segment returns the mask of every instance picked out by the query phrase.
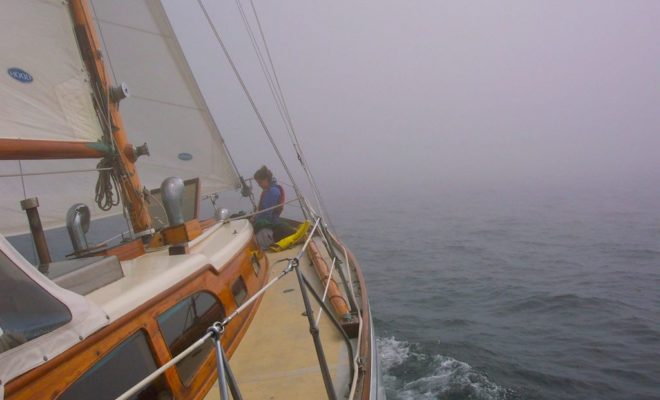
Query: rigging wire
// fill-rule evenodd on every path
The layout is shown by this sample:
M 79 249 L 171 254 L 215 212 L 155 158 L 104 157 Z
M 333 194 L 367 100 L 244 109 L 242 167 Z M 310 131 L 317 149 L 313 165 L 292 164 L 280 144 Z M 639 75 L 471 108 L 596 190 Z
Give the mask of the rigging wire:
M 94 3 L 96 2 L 90 2 L 90 3 L 94 17 L 97 21 L 98 30 L 105 54 L 108 54 L 107 50 L 107 46 L 105 40 L 102 27 L 101 25 L 101 21 L 98 17 Z M 109 56 L 107 57 L 108 65 L 113 77 L 113 82 L 117 82 L 117 78 Z
M 295 130 L 294 126 L 276 70 L 273 61 L 260 19 L 255 6 L 253 0 L 249 0 L 260 35 L 272 73 L 272 77 L 265 70 L 264 72 L 271 88 L 286 129 L 300 163 L 305 173 L 314 195 L 319 210 L 325 221 L 330 222 L 317 184 L 311 172 Z M 254 35 L 252 29 L 243 13 L 240 0 L 236 0 L 237 5 L 243 17 L 244 23 L 252 40 L 254 49 L 261 64 L 264 58 L 259 47 L 255 44 Z
M 99 162 L 97 168 L 106 167 L 112 170 L 100 170 L 95 195 L 97 204 L 101 210 L 108 211 L 111 207 L 121 204 L 124 217 L 130 232 L 134 231 L 130 215 L 130 209 L 135 203 L 140 207 L 134 211 L 136 215 L 142 215 L 146 212 L 141 189 L 134 187 L 130 179 L 130 175 L 126 167 L 119 159 L 119 154 L 106 157 Z M 97 81 L 95 99 L 105 118 L 98 118 L 105 123 L 105 139 L 115 151 L 119 151 L 113 132 L 112 115 L 110 109 L 110 93 L 109 88 L 100 87 Z M 98 28 L 104 53 L 108 54 L 107 61 L 112 77 L 112 82 L 118 82 L 107 47 L 102 28 L 99 23 Z M 96 9 L 92 3 L 92 10 L 93 18 L 100 22 Z M 113 200 L 113 188 L 117 195 L 117 199 Z M 129 189 L 124 191 L 124 186 Z M 125 196 L 128 201 L 123 201 Z
M 236 4 L 251 41 L 251 43 L 259 61 L 259 64 L 268 84 L 270 91 L 273 96 L 279 114 L 283 121 L 288 132 L 290 132 L 289 127 L 286 122 L 285 111 L 282 106 L 282 101 L 278 95 L 279 92 L 275 89 L 273 79 L 263 57 L 263 56 L 259 48 L 254 34 L 248 22 L 247 17 L 239 0 L 236 0 Z M 255 209 L 255 211 L 257 207 L 251 195 L 251 199 Z
M 237 166 L 228 148 L 220 129 L 212 115 L 204 97 L 197 88 L 196 93 L 199 97 L 204 105 L 204 110 L 200 110 L 207 116 L 210 122 L 217 132 L 222 146 L 233 168 L 235 173 L 238 176 L 242 197 L 248 197 L 255 210 L 257 206 L 252 193 L 251 188 L 247 187 L 245 183 L 245 179 L 241 175 Z M 177 40 L 178 48 L 180 55 L 184 61 L 184 64 L 188 67 L 188 71 L 192 80 L 193 80 L 199 89 L 199 85 L 195 76 L 186 58 L 180 43 Z M 173 37 L 177 37 L 171 24 L 169 18 L 166 18 L 170 33 Z M 161 3 L 162 11 L 166 14 L 165 7 Z
M 201 9 L 208 23 L 212 30 L 217 41 L 222 49 L 224 54 L 227 59 L 249 102 L 269 140 L 282 164 L 284 169 L 292 183 L 295 191 L 298 198 L 303 198 L 290 170 L 287 165 L 268 128 L 251 95 L 249 92 L 245 83 L 241 76 L 222 39 L 219 32 L 213 23 L 207 10 L 201 0 L 196 0 Z M 303 204 L 301 201 L 301 207 L 305 213 Z
M 270 73 L 270 71 L 267 66 L 261 51 L 258 46 L 254 33 L 247 19 L 247 17 L 239 0 L 234 0 L 240 13 L 245 27 L 251 41 L 252 46 L 258 59 L 262 71 L 268 83 L 272 95 L 274 99 L 279 113 L 283 120 L 288 131 L 289 127 L 286 122 L 281 97 L 280 99 L 279 94 L 274 85 L 274 80 Z
M 27 199 L 26 189 L 24 177 L 25 175 L 23 172 L 22 164 L 21 160 L 18 160 L 19 171 L 20 175 L 23 194 L 24 199 Z

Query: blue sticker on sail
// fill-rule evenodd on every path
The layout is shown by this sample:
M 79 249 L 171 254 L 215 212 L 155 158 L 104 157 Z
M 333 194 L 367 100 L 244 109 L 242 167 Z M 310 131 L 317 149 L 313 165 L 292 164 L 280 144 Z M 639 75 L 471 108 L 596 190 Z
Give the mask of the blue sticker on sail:
M 188 161 L 192 160 L 193 156 L 192 154 L 184 152 L 178 154 L 178 158 L 183 161 Z
M 7 72 L 12 78 L 20 82 L 25 83 L 30 83 L 34 80 L 33 79 L 32 75 L 25 71 L 19 68 L 14 67 L 8 69 Z

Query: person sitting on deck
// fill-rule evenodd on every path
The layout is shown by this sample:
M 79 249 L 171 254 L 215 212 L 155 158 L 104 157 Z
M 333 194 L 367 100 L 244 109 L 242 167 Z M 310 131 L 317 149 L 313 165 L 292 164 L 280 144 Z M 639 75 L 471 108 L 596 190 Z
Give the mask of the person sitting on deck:
M 254 179 L 262 190 L 257 211 L 259 213 L 252 219 L 257 241 L 261 249 L 265 249 L 278 240 L 292 233 L 293 229 L 284 222 L 280 220 L 280 216 L 283 210 L 285 199 L 285 192 L 281 185 L 278 184 L 272 173 L 265 165 L 254 173 Z

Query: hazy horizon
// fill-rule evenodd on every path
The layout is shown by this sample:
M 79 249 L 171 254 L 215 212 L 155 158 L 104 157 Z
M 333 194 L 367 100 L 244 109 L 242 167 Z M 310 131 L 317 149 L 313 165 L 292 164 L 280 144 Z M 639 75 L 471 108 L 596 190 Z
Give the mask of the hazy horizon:
M 302 2 L 255 2 L 292 117 L 310 165 L 324 192 L 361 187 L 469 186 L 546 184 L 577 186 L 584 184 L 657 186 L 660 182 L 658 151 L 660 147 L 660 24 L 660 3 L 654 1 L 553 3 L 537 1 L 476 2 L 438 1 Z M 286 180 L 282 169 L 199 10 L 171 2 L 166 6 L 209 104 L 241 173 L 248 177 L 262 164 L 270 165 L 279 177 Z M 235 3 L 204 3 L 291 167 L 298 167 Z M 249 2 L 244 2 L 244 9 L 256 29 Z

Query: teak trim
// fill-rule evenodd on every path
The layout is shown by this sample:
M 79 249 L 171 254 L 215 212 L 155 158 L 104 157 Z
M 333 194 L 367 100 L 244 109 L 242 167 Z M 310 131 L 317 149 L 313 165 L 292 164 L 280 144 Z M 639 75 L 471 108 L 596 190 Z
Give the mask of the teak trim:
M 99 142 L 86 142 L 43 140 L 15 139 L 0 139 L 0 160 L 35 160 L 58 159 L 92 159 L 101 158 L 113 152 L 109 147 Z
M 124 203 L 128 209 L 130 218 L 135 232 L 142 232 L 151 229 L 151 220 L 146 202 L 142 195 L 142 186 L 135 165 L 135 161 L 133 157 L 133 146 L 129 144 L 117 103 L 110 101 L 107 105 L 111 121 L 112 134 L 117 147 L 120 162 L 124 171 L 120 178 L 121 191 Z M 106 72 L 100 49 L 100 41 L 97 36 L 95 27 L 92 22 L 92 16 L 88 2 L 84 0 L 74 0 L 69 3 L 76 35 L 81 52 L 91 78 L 103 92 L 101 97 L 105 99 L 112 84 L 111 79 Z
M 157 317 L 183 299 L 195 293 L 202 291 L 211 293 L 224 307 L 227 315 L 237 308 L 231 290 L 231 284 L 241 275 L 246 281 L 249 295 L 253 295 L 266 283 L 269 273 L 268 261 L 261 252 L 261 261 L 265 267 L 261 269 L 259 276 L 255 276 L 251 263 L 253 254 L 257 251 L 256 241 L 251 240 L 229 261 L 218 270 L 208 265 L 102 329 L 75 346 L 46 363 L 7 383 L 5 395 L 7 399 L 25 400 L 34 398 L 37 393 L 45 398 L 56 398 L 98 361 L 126 339 L 140 330 L 145 333 L 155 361 L 160 366 L 171 359 L 171 354 L 158 326 Z M 214 383 L 217 376 L 215 369 L 215 356 L 212 351 L 202 363 L 193 379 L 187 385 L 182 382 L 175 368 L 170 368 L 164 375 L 175 399 L 202 399 Z M 252 320 L 260 303 L 260 299 L 244 312 L 227 325 L 223 339 L 223 345 L 229 357 L 234 352 Z
M 373 334 L 371 330 L 371 318 L 366 283 L 359 264 L 349 248 L 344 245 L 339 239 L 332 234 L 329 235 L 332 241 L 345 250 L 348 257 L 348 260 L 355 270 L 360 289 L 360 305 L 362 316 L 363 334 L 360 340 L 360 352 L 359 356 L 362 361 L 362 366 L 357 384 L 356 397 L 365 400 L 370 400 L 372 367 L 371 356 L 373 349 L 371 349 L 371 338 Z

